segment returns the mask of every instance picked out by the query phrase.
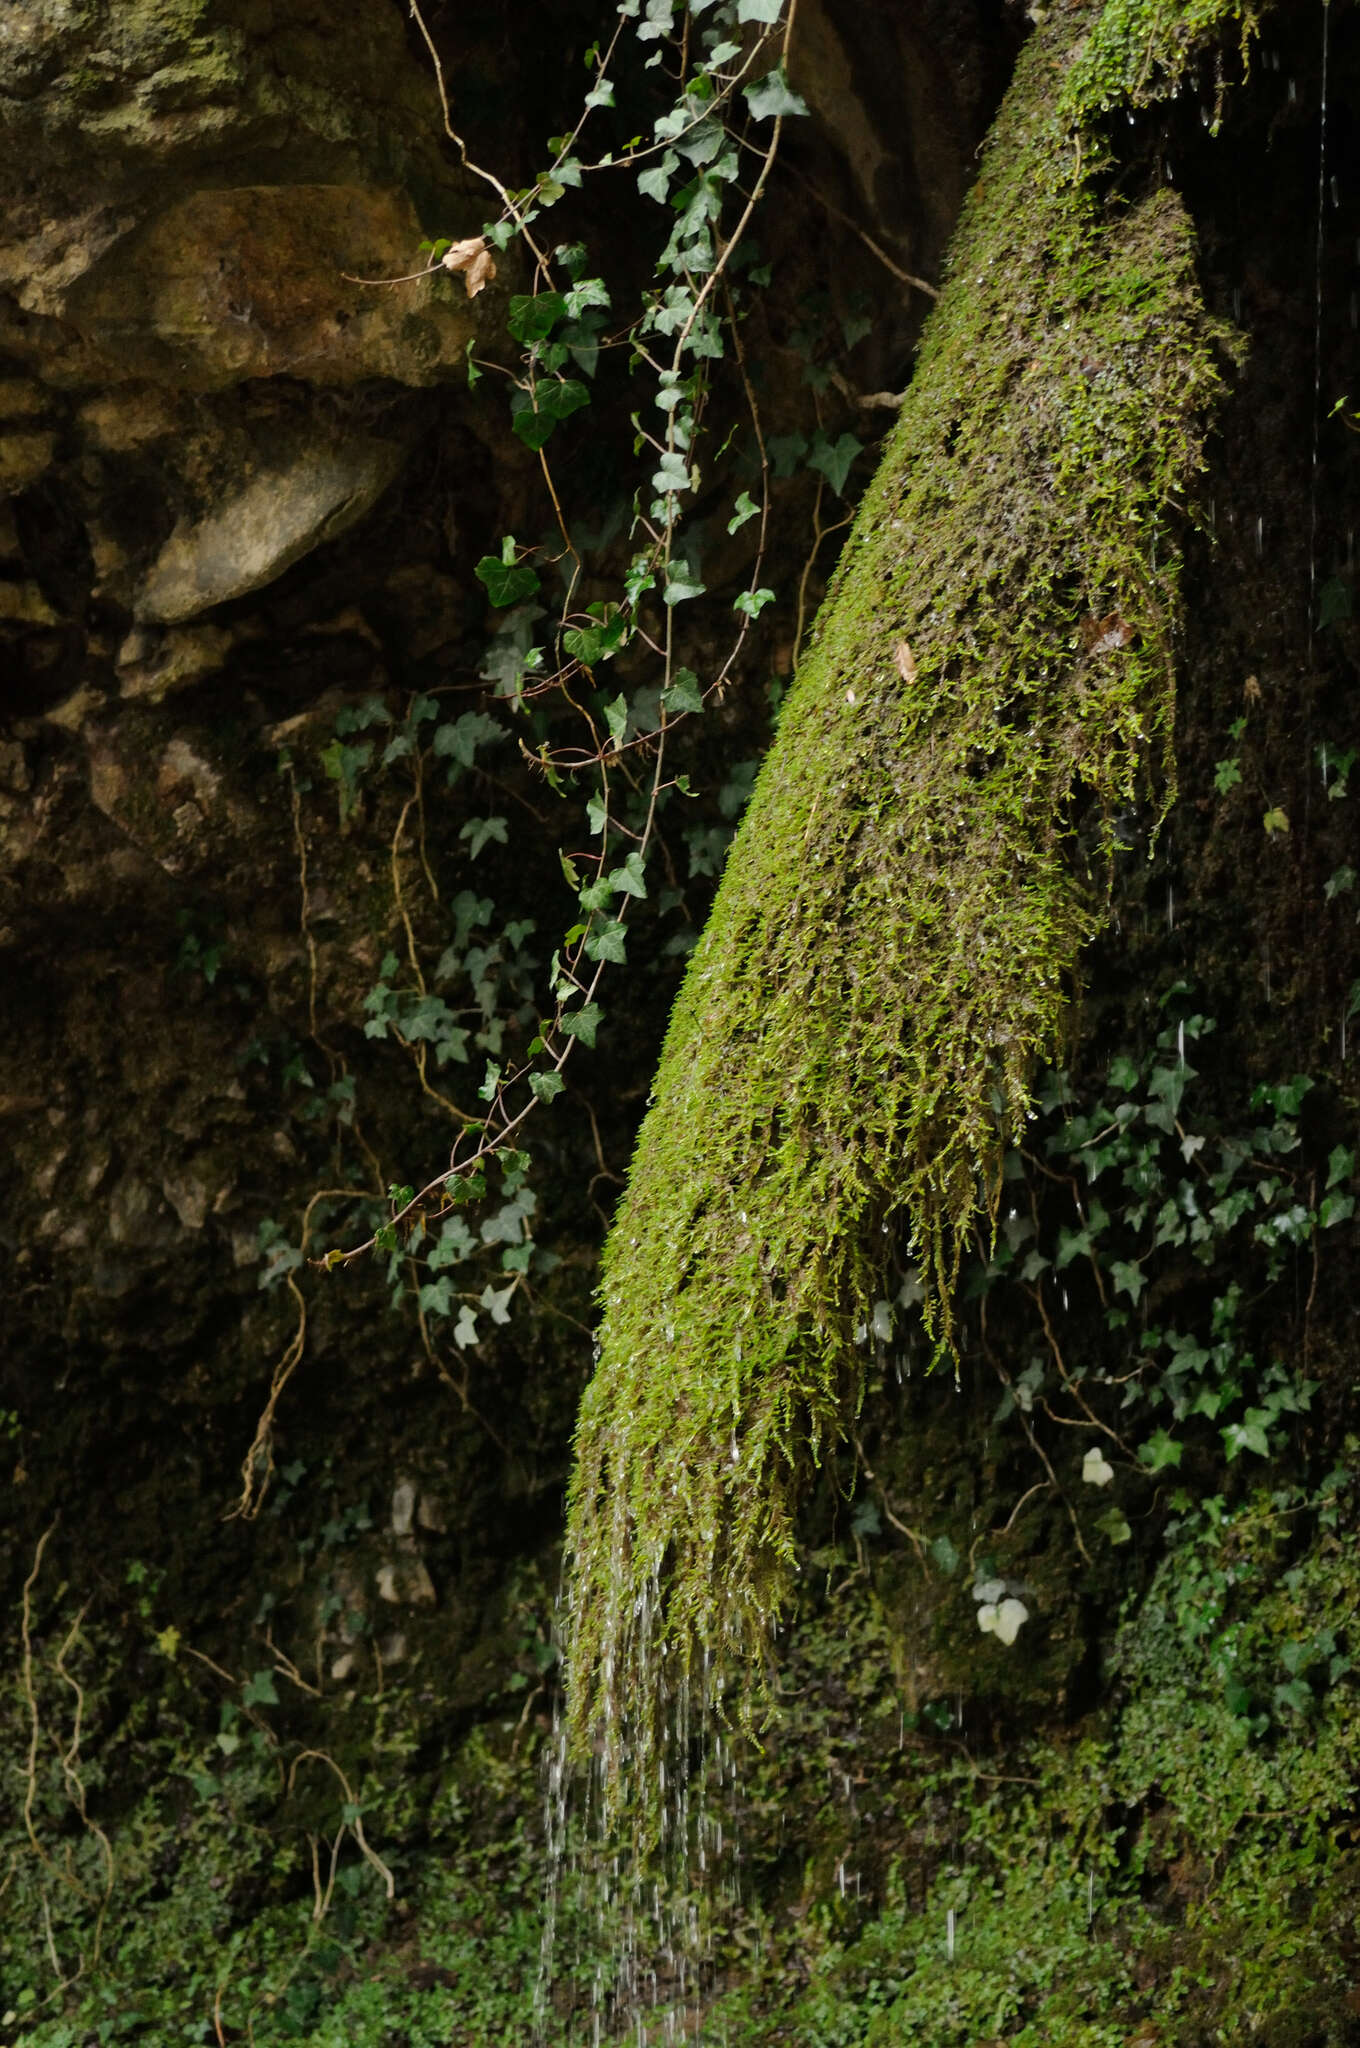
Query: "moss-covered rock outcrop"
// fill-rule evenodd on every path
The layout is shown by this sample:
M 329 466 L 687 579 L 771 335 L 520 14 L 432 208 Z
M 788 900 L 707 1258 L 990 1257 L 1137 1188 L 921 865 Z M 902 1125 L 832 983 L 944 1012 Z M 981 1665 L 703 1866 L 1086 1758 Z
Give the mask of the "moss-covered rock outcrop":
M 1124 5 L 1064 9 L 1028 47 L 991 140 L 899 424 L 864 503 L 681 995 L 604 1269 L 602 1355 L 580 1417 L 569 1533 L 574 1735 L 606 1728 L 606 1766 L 653 1782 L 648 1660 L 663 1641 L 687 1670 L 695 1655 L 757 1659 L 793 1566 L 793 1512 L 806 1468 L 856 1409 L 866 1324 L 889 1317 L 888 1245 L 908 1239 L 932 1331 L 948 1350 L 952 1291 L 964 1235 L 991 1203 L 1002 1148 L 1024 1121 L 1033 1061 L 1056 1047 L 1084 945 L 1104 922 L 1103 861 L 1118 813 L 1168 789 L 1179 562 L 1175 524 L 1200 465 L 1204 425 L 1220 385 L 1217 335 L 1200 299 L 1191 224 L 1170 190 L 1106 193 L 1100 177 L 1099 112 L 1173 91 L 1206 35 L 1241 17 L 1237 6 Z

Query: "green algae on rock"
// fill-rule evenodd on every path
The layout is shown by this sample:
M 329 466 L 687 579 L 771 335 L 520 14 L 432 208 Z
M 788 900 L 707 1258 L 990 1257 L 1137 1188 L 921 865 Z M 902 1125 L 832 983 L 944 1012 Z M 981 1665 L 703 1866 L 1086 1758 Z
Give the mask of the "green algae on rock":
M 1201 463 L 1222 340 L 1200 300 L 1192 226 L 1173 191 L 1103 197 L 1084 125 L 1109 105 L 1175 89 L 1191 57 L 1244 11 L 1231 0 L 1116 0 L 1064 10 L 1028 45 L 993 131 L 908 397 L 857 520 L 682 990 L 603 1270 L 601 1356 L 579 1418 L 568 1533 L 569 1735 L 581 1755 L 602 1740 L 607 1799 L 657 1781 L 651 1686 L 735 1659 L 754 1669 L 794 1567 L 793 1518 L 803 1476 L 854 1413 L 890 1234 L 910 1238 L 936 1348 L 952 1345 L 951 1297 L 965 1235 L 994 1204 L 1001 1154 L 1026 1117 L 1033 1063 L 1056 1049 L 1083 946 L 1102 927 L 1116 812 L 1157 790 L 1169 802 L 1179 565 L 1174 522 Z

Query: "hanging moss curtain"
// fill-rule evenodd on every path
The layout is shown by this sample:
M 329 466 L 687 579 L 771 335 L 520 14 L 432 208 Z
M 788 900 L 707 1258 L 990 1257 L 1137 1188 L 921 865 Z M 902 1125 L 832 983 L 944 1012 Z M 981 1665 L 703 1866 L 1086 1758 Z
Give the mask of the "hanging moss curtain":
M 758 1662 L 792 1564 L 794 1510 L 807 1470 L 853 1414 L 862 1389 L 863 1327 L 883 1289 L 887 1233 L 911 1239 L 930 1333 L 947 1353 L 961 1244 L 994 1200 L 1001 1155 L 1024 1119 L 1034 1062 L 1055 1052 L 1084 947 L 1105 919 L 1112 820 L 1127 805 L 1170 801 L 1180 524 L 1219 384 L 1224 338 L 1207 318 L 1196 281 L 1194 233 L 1177 194 L 1150 175 L 1140 198 L 1114 195 L 1101 113 L 1172 93 L 1210 40 L 1250 25 L 1228 0 L 1063 6 L 1028 45 L 989 142 L 906 402 L 859 515 L 680 995 L 603 1272 L 601 1357 L 580 1416 L 569 1528 L 569 1714 L 577 1749 L 602 1748 L 607 1779 L 630 1761 L 648 1777 L 647 1713 L 659 1672 Z

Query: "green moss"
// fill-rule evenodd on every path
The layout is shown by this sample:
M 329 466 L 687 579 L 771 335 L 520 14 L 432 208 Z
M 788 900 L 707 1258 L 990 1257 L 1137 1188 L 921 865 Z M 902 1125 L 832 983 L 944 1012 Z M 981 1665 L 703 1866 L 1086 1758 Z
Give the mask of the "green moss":
M 625 1727 L 618 1702 L 648 1697 L 653 1651 L 756 1664 L 791 1571 L 793 1513 L 806 1469 L 855 1411 L 863 1375 L 855 1331 L 882 1290 L 886 1233 L 907 1232 L 919 1265 L 927 1323 L 946 1352 L 963 1234 L 993 1201 L 1001 1152 L 1026 1115 L 1033 1063 L 1056 1048 L 1082 948 L 1104 921 L 1103 859 L 1113 812 L 1169 780 L 1178 581 L 1176 511 L 1200 467 L 1203 424 L 1219 390 L 1214 335 L 1194 280 L 1194 234 L 1175 194 L 1102 201 L 1071 122 L 1110 100 L 1173 85 L 1211 28 L 1239 15 L 1231 0 L 1133 8 L 1117 0 L 1093 18 L 1069 8 L 1028 46 L 993 134 L 907 401 L 859 516 L 678 1002 L 604 1271 L 602 1355 L 580 1417 L 570 1522 L 572 1731 L 580 1751 L 602 1725 L 609 1777 L 629 1751 L 644 1783 L 655 1777 L 646 1707 Z
M 853 1648 L 841 1683 L 854 1685 L 856 1750 L 831 1750 L 843 1773 L 854 1770 L 866 1819 L 856 1828 L 842 1805 L 838 1843 L 879 1896 L 865 1909 L 824 1878 L 794 1913 L 772 1913 L 760 1965 L 711 2014 L 704 2038 L 743 2048 L 796 2040 L 804 2048 L 963 2048 L 1004 2039 L 1019 2048 L 1121 2048 L 1130 2041 L 1267 2042 L 1274 2048 L 1339 2048 L 1356 2037 L 1350 1997 L 1360 1869 L 1349 1826 L 1360 1756 L 1352 1665 L 1356 1561 L 1334 1475 L 1313 1500 L 1279 1489 L 1183 1522 L 1141 1608 L 1113 1643 L 1114 1704 L 1065 1739 L 1012 1743 L 990 1753 L 968 1725 L 940 1740 L 913 1736 L 899 1753 L 895 1700 L 877 1701 L 864 1678 L 866 1649 L 886 1668 L 890 1642 L 865 1640 L 867 1593 L 844 1595 L 792 1634 L 804 1690 L 795 1709 L 800 1736 L 816 1722 L 805 1681 L 811 1656 L 836 1662 L 841 1637 Z M 786 1770 L 777 1808 L 803 1834 Z

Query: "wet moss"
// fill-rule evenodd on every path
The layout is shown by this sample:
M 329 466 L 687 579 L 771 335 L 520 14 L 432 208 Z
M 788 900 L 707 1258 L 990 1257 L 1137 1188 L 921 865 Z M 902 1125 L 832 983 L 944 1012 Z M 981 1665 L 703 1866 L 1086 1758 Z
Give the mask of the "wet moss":
M 856 1335 L 886 1290 L 884 1246 L 906 1233 L 937 1349 L 951 1350 L 951 1297 L 965 1233 L 994 1200 L 1002 1150 L 1025 1119 L 1033 1063 L 1057 1048 L 1082 950 L 1106 919 L 1105 860 L 1116 812 L 1155 789 L 1169 802 L 1179 566 L 1176 526 L 1200 465 L 1204 424 L 1220 391 L 1219 337 L 1199 297 L 1192 227 L 1173 192 L 1105 198 L 1085 125 L 1113 102 L 1172 89 L 1210 36 L 1241 13 L 1231 2 L 1132 6 L 1067 9 L 1028 46 L 992 135 L 906 404 L 855 526 L 682 991 L 604 1268 L 602 1354 L 580 1416 L 570 1514 L 572 1731 L 580 1751 L 604 1727 L 607 1776 L 655 1777 L 645 1708 L 626 1726 L 618 1703 L 648 1696 L 655 1652 L 756 1667 L 793 1567 L 793 1514 L 806 1471 L 855 1411 L 865 1355 Z

